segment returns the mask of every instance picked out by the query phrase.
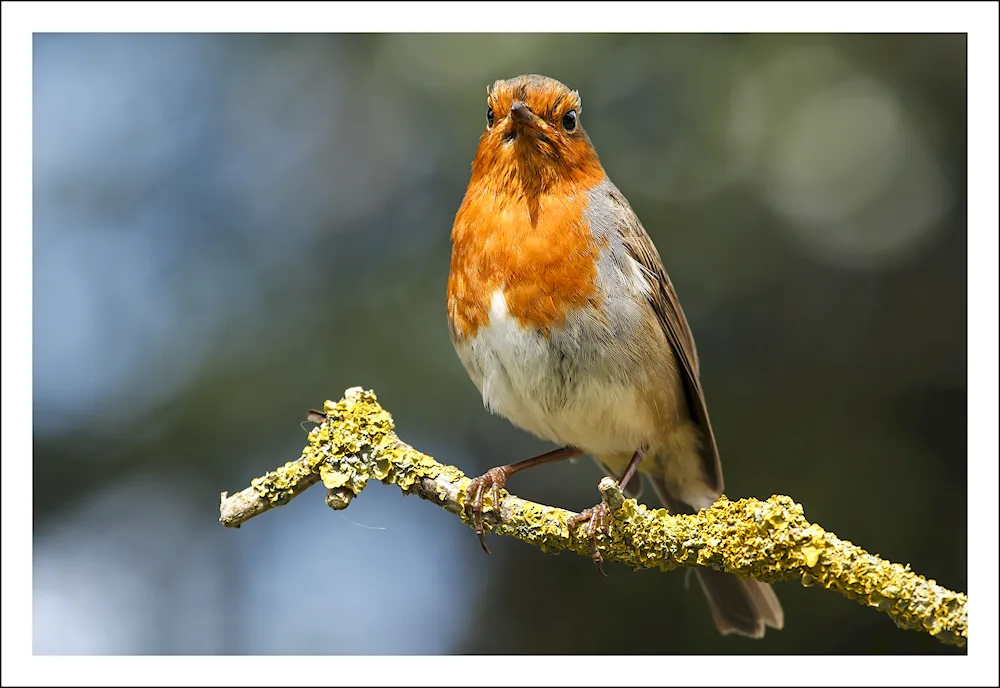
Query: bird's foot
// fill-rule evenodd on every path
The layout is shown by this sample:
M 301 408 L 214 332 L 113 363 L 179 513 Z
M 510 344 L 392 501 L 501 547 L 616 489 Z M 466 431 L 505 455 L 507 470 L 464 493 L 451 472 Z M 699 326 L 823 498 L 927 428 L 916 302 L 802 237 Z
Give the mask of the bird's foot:
M 591 508 L 586 509 L 568 520 L 567 524 L 571 533 L 579 525 L 586 523 L 584 532 L 591 539 L 591 556 L 600 574 L 606 576 L 603 570 L 603 558 L 599 550 L 597 537 L 599 533 L 607 534 L 611 516 L 609 507 L 606 503 L 602 502 Z
M 491 469 L 481 476 L 474 478 L 466 489 L 464 507 L 465 516 L 472 521 L 483 550 L 490 555 L 490 551 L 485 542 L 485 536 L 483 524 L 483 516 L 484 498 L 486 490 L 490 487 L 492 494 L 494 512 L 499 520 L 501 502 L 500 493 L 504 488 L 509 473 L 507 467 L 498 467 Z

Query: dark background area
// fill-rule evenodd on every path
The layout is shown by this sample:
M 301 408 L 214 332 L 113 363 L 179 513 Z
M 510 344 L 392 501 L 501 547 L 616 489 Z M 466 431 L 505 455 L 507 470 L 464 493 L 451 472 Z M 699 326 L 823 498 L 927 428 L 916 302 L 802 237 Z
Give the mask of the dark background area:
M 548 555 L 514 540 L 492 538 L 490 558 L 457 518 L 390 488 L 372 484 L 346 512 L 331 512 L 317 489 L 233 532 L 218 525 L 218 497 L 300 454 L 305 411 L 357 384 L 375 390 L 404 440 L 471 475 L 551 448 L 487 413 L 448 341 L 444 306 L 451 228 L 485 119 L 485 89 L 492 81 L 534 71 L 558 78 L 582 93 L 584 123 L 612 180 L 624 191 L 661 252 L 694 330 L 730 498 L 790 494 L 822 527 L 954 589 L 967 590 L 966 213 L 966 55 L 963 35 L 35 35 L 33 60 L 34 652 L 40 654 L 394 653 L 962 653 L 831 592 L 779 583 L 787 627 L 759 642 L 716 635 L 701 593 L 686 590 L 684 573 L 632 572 L 617 564 L 601 579 L 585 557 Z M 600 472 L 588 459 L 545 467 L 511 480 L 512 493 L 577 510 L 594 504 Z M 619 617 L 597 616 L 611 598 L 622 606 Z

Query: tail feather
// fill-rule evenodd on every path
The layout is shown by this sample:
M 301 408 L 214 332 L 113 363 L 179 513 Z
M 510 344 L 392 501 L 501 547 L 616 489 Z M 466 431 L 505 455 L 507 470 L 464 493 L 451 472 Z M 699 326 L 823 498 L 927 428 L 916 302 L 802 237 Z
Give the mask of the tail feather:
M 783 627 L 784 617 L 780 602 L 769 584 L 752 580 L 744 580 L 732 574 L 699 566 L 694 573 L 707 599 L 714 622 L 719 633 L 725 635 L 733 633 L 753 638 L 763 638 L 767 627 L 779 630 Z M 682 514 L 696 513 L 697 509 L 671 496 L 662 479 L 650 479 L 663 504 L 673 513 Z
M 769 584 L 751 580 L 743 580 L 731 574 L 704 567 L 695 570 L 695 575 L 708 601 L 710 610 L 717 629 L 723 635 L 734 633 L 753 638 L 763 638 L 767 626 L 779 630 L 783 627 L 783 611 L 773 590 Z

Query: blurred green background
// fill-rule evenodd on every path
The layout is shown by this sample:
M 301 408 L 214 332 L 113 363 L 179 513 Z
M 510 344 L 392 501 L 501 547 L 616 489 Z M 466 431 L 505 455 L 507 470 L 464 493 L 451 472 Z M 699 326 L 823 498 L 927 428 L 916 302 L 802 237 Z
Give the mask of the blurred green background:
M 661 252 L 694 329 L 730 498 L 789 494 L 824 528 L 957 590 L 967 590 L 966 471 L 966 47 L 964 35 L 387 35 L 35 34 L 33 59 L 34 653 L 152 653 L 959 653 L 838 595 L 790 582 L 777 585 L 787 625 L 761 642 L 716 635 L 701 593 L 686 590 L 684 573 L 633 572 L 614 564 L 601 579 L 587 558 L 546 554 L 514 540 L 493 538 L 485 557 L 471 531 L 444 511 L 380 485 L 370 486 L 346 513 L 328 510 L 319 489 L 234 531 L 218 525 L 218 496 L 297 456 L 305 441 L 304 412 L 356 385 L 374 389 L 407 442 L 472 474 L 551 448 L 487 413 L 448 342 L 444 307 L 451 229 L 485 120 L 485 88 L 495 80 L 533 71 L 558 78 L 582 94 L 584 123 L 612 180 L 624 191 Z M 600 471 L 588 459 L 545 467 L 511 480 L 512 493 L 576 510 L 594 504 Z M 610 599 L 621 606 L 617 617 L 601 613 Z

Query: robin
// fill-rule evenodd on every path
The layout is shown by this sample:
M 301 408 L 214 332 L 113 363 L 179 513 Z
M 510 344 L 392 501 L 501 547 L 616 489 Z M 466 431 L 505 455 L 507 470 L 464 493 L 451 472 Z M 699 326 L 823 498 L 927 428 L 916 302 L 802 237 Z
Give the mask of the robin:
M 581 122 L 581 96 L 556 80 L 536 74 L 498 81 L 488 89 L 486 127 L 479 140 L 467 192 L 454 220 L 447 304 L 450 335 L 458 355 L 490 411 L 561 448 L 521 462 L 494 468 L 470 483 L 465 504 L 486 553 L 482 514 L 485 492 L 491 490 L 496 505 L 509 477 L 529 468 L 587 453 L 632 497 L 639 496 L 644 474 L 666 507 L 676 514 L 693 513 L 714 503 L 723 491 L 723 476 L 699 375 L 699 364 L 693 336 L 657 250 L 621 191 L 610 181 Z M 782 628 L 784 612 L 770 585 L 706 568 L 695 569 L 719 632 L 762 638 L 766 627 Z M 570 529 L 584 523 L 596 564 L 602 565 L 596 538 L 612 517 L 602 502 L 571 519 Z

